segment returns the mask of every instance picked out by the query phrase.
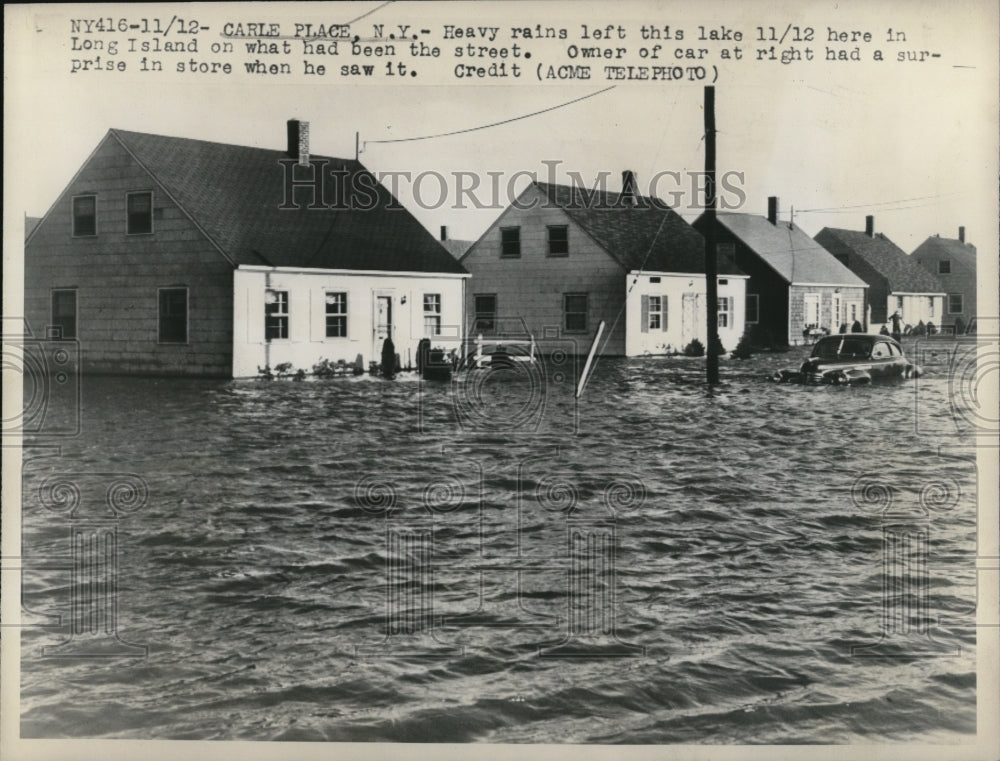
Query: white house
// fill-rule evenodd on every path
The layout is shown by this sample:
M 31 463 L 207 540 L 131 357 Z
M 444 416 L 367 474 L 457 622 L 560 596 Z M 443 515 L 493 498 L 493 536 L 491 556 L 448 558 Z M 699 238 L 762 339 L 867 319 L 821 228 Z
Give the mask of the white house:
M 626 315 L 625 356 L 660 355 L 680 351 L 696 338 L 705 346 L 707 329 L 705 309 L 707 302 L 706 278 L 703 274 L 633 271 L 626 276 Z M 728 274 L 718 278 L 718 334 L 723 347 L 730 351 L 736 347 L 745 327 L 745 296 L 747 275 Z
M 461 347 L 466 274 L 253 266 L 241 265 L 234 272 L 233 353 L 233 378 L 256 376 L 261 368 L 290 363 L 293 369 L 308 371 L 322 360 L 354 362 L 360 357 L 364 368 L 372 361 L 380 361 L 383 342 L 390 335 L 403 366 L 415 365 L 418 341 L 427 336 L 435 347 L 458 351 Z

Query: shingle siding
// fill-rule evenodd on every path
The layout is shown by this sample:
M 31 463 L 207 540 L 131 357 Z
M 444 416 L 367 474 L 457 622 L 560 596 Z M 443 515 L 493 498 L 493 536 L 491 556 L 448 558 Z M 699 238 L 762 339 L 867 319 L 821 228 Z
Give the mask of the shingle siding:
M 154 180 L 109 134 L 27 241 L 25 253 L 25 315 L 34 334 L 42 337 L 51 321 L 51 289 L 77 288 L 77 335 L 81 349 L 81 362 L 84 372 L 109 373 L 209 375 L 227 376 L 230 372 L 232 348 L 232 267 L 180 209 L 156 185 Z M 188 344 L 158 344 L 158 288 L 181 285 L 188 288 Z M 153 235 L 126 235 L 126 193 L 141 190 L 153 190 Z M 97 236 L 72 237 L 72 196 L 85 193 L 97 194 Z
M 963 302 L 961 313 L 948 313 L 949 300 L 946 296 L 944 303 L 945 310 L 942 321 L 942 325 L 954 325 L 957 318 L 961 318 L 966 327 L 977 313 L 977 294 L 976 251 L 975 247 L 956 240 L 930 237 L 912 253 L 913 259 L 938 278 L 947 294 L 961 294 Z M 940 275 L 938 265 L 941 260 L 949 260 L 952 272 Z
M 543 197 L 537 189 L 532 189 L 539 201 L 529 209 L 507 208 L 461 261 L 474 276 L 468 288 L 467 313 L 469 324 L 473 325 L 474 297 L 478 294 L 496 294 L 498 320 L 523 318 L 528 329 L 537 338 L 543 337 L 546 329 L 555 329 L 563 338 L 576 342 L 578 353 L 586 353 L 600 320 L 604 320 L 609 331 L 624 307 L 624 294 L 621 284 L 625 270 L 559 208 L 542 202 Z M 587 333 L 566 333 L 563 321 L 563 296 L 567 293 L 588 293 Z M 568 256 L 548 256 L 548 225 L 568 225 L 569 251 Z M 521 258 L 501 258 L 501 227 L 520 226 Z M 625 323 L 623 319 L 615 325 L 604 352 L 610 355 L 623 355 L 625 351 Z M 528 205 L 527 199 L 522 196 L 522 205 Z

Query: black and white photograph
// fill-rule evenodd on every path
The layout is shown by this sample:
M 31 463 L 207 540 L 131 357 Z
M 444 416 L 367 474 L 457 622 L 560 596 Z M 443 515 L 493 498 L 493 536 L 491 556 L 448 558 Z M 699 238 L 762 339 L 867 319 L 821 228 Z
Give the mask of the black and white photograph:
M 1000 522 L 997 511 L 1000 449 L 1000 200 L 1000 9 L 992 2 L 589 2 L 370 2 L 31 4 L 5 7 L 2 544 L 0 754 L 9 759 L 338 758 L 890 758 L 995 761 L 1000 753 Z

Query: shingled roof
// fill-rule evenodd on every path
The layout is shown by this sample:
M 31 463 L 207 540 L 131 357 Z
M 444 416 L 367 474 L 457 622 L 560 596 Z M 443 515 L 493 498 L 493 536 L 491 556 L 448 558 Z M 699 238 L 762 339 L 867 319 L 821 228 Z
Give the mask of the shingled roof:
M 109 134 L 130 153 L 235 265 L 248 264 L 314 268 L 420 272 L 463 273 L 467 272 L 359 161 L 312 155 L 311 160 L 328 160 L 324 203 L 338 208 L 308 209 L 311 190 L 295 191 L 300 208 L 282 210 L 285 169 L 278 161 L 289 159 L 287 152 L 112 129 Z M 374 202 L 369 209 L 346 203 L 344 188 L 364 188 Z M 330 171 L 343 172 L 331 180 Z
M 869 267 L 886 279 L 891 292 L 902 293 L 920 293 L 943 294 L 945 289 L 939 280 L 910 257 L 882 233 L 871 236 L 864 232 L 826 227 L 816 237 L 816 241 L 835 254 L 848 254 L 848 267 L 852 256 L 857 256 L 866 262 Z
M 536 182 L 535 186 L 545 194 L 549 202 L 559 207 L 589 236 L 628 271 L 672 272 L 704 274 L 704 238 L 660 199 L 637 195 L 634 206 L 624 203 L 620 193 L 586 189 L 578 187 Z M 717 258 L 719 274 L 744 274 L 725 256 Z
M 824 284 L 848 287 L 864 287 L 868 284 L 840 262 L 828 251 L 791 222 L 779 221 L 773 225 L 766 217 L 749 214 L 722 212 L 717 214 L 717 222 L 733 234 L 789 284 Z
M 919 246 L 913 252 L 910 256 L 915 257 L 919 254 L 926 254 L 933 257 L 951 259 L 959 261 L 967 268 L 974 271 L 976 267 L 976 247 L 957 239 L 944 238 L 937 236 L 930 236 Z

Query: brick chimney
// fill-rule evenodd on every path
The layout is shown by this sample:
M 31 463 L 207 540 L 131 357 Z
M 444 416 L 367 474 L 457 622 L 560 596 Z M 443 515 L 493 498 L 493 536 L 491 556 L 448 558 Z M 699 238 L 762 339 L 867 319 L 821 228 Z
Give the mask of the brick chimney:
M 444 241 L 448 240 L 448 230 L 447 226 L 443 225 L 440 228 L 440 241 Z
M 633 170 L 624 170 L 622 173 L 622 188 L 621 201 L 624 206 L 636 206 L 636 178 Z
M 768 198 L 768 208 L 767 217 L 769 222 L 773 225 L 777 225 L 778 211 L 778 197 L 772 196 Z
M 958 236 L 959 241 L 964 244 L 965 242 L 965 226 L 960 226 Z
M 296 119 L 290 119 L 287 123 L 287 153 L 290 158 L 297 159 L 298 164 L 304 166 L 309 166 L 309 122 Z
M 866 216 L 866 221 L 865 234 L 869 237 L 874 238 L 874 217 L 875 216 L 871 215 Z

